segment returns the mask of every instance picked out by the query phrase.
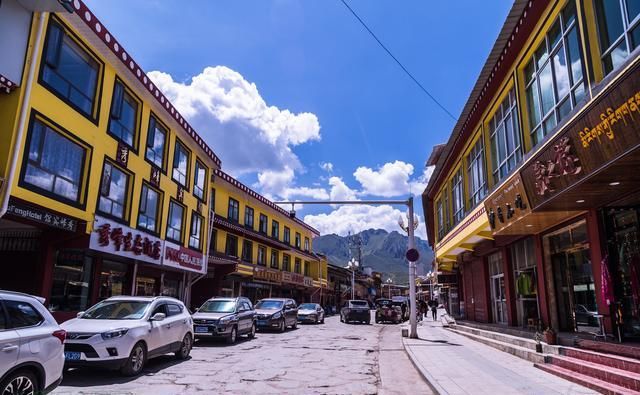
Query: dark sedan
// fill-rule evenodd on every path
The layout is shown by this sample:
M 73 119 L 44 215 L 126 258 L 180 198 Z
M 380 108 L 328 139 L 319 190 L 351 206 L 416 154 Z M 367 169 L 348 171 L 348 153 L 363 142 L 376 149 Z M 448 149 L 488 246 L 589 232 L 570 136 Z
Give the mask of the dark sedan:
M 370 308 L 368 302 L 364 300 L 348 300 L 344 305 L 341 310 L 340 315 L 340 320 L 347 323 L 352 322 L 360 322 L 370 324 L 371 319 Z

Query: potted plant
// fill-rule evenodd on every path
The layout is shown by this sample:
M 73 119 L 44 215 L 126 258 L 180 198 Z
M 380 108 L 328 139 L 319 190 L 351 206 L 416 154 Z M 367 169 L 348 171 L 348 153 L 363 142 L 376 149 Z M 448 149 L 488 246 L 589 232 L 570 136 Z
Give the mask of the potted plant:
M 557 343 L 557 335 L 554 329 L 550 327 L 546 327 L 548 328 L 543 333 L 547 344 L 552 345 L 558 344 Z

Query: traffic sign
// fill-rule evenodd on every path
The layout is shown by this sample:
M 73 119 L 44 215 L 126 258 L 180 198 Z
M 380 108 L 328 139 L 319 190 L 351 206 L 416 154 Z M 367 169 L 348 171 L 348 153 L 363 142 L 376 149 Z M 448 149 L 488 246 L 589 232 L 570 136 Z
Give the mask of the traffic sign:
M 419 258 L 419 253 L 417 249 L 413 248 L 407 250 L 406 255 L 407 260 L 411 262 L 416 262 Z

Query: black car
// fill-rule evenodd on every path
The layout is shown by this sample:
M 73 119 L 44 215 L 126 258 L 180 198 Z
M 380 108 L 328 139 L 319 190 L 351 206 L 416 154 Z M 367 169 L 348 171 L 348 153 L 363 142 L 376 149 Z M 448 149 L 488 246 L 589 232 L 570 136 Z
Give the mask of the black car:
M 228 343 L 236 343 L 237 336 L 246 334 L 250 338 L 255 337 L 256 329 L 256 313 L 249 299 L 244 297 L 231 298 L 215 297 L 207 301 L 193 314 L 194 328 L 194 336 L 197 338 L 225 338 Z
M 364 300 L 348 300 L 343 306 L 340 313 L 340 318 L 341 322 L 349 323 L 350 322 L 360 322 L 370 324 L 371 319 L 370 308 L 368 302 Z
M 298 309 L 294 300 L 286 298 L 269 298 L 260 300 L 255 306 L 257 315 L 257 329 L 275 329 L 283 333 L 289 325 L 293 329 L 297 328 L 298 317 Z

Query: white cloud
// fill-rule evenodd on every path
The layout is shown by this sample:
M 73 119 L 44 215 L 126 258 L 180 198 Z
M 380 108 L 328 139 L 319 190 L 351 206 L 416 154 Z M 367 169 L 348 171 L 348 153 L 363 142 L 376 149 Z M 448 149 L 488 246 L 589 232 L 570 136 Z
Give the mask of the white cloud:
M 410 182 L 410 188 L 412 193 L 416 195 L 421 195 L 424 191 L 433 173 L 435 166 L 427 166 L 423 171 L 422 176 L 417 179 Z
M 234 174 L 258 173 L 268 182 L 281 183 L 293 172 L 303 169 L 299 159 L 291 148 L 304 143 L 320 140 L 320 126 L 317 118 L 314 114 L 305 112 L 295 114 L 288 110 L 268 105 L 261 96 L 256 85 L 245 80 L 242 75 L 224 66 L 206 68 L 188 82 L 176 82 L 169 74 L 157 71 L 150 72 L 149 76 L 222 159 L 225 170 Z
M 413 173 L 414 169 L 413 165 L 400 161 L 385 164 L 376 170 L 366 167 L 358 167 L 353 174 L 356 179 L 362 186 L 364 194 L 378 196 L 389 197 L 409 194 L 409 178 Z
M 334 233 L 343 236 L 347 235 L 350 232 L 355 233 L 369 229 L 384 229 L 389 232 L 394 231 L 402 232 L 398 224 L 398 220 L 401 216 L 406 221 L 406 213 L 397 208 L 387 205 L 374 206 L 366 205 L 350 205 L 340 207 L 327 214 L 307 215 L 304 217 L 304 221 L 318 230 L 322 234 L 330 234 Z M 416 236 L 421 238 L 426 239 L 426 233 L 424 225 L 420 224 L 416 231 Z
M 324 163 L 320 163 L 320 167 L 324 170 L 329 173 L 333 172 L 333 163 L 329 162 L 322 162 Z
M 293 170 L 286 168 L 282 171 L 265 171 L 258 174 L 258 182 L 256 185 L 264 194 L 270 197 L 279 197 L 286 200 L 296 197 L 303 197 L 326 200 L 329 199 L 329 193 L 323 188 L 298 187 L 294 185 L 294 181 L 295 175 Z
M 343 201 L 348 200 L 355 200 L 356 198 L 357 192 L 348 187 L 340 177 L 333 176 L 329 180 L 329 184 L 331 187 L 330 192 L 330 196 L 331 200 Z

